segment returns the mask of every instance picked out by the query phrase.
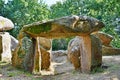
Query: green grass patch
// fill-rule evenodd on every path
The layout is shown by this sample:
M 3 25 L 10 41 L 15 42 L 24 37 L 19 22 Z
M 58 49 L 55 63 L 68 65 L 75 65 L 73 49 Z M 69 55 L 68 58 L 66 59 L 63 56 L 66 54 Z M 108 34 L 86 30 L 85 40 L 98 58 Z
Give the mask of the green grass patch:
M 101 67 L 98 67 L 94 68 L 91 72 L 91 74 L 100 73 L 104 72 L 105 70 L 105 69 Z
M 9 72 L 8 74 L 7 72 L 8 77 L 13 77 L 19 75 L 13 72 Z
M 33 78 L 30 80 L 41 80 L 43 79 L 37 78 Z

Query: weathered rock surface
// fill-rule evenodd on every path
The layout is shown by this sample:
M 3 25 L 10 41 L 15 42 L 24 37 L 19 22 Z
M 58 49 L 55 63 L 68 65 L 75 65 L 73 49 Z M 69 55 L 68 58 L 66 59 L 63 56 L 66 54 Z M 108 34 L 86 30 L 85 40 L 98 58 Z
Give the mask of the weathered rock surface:
M 42 48 L 49 51 L 51 48 L 51 44 L 52 46 L 51 41 L 52 40 L 41 37 L 39 37 L 39 42 L 41 43 L 39 43 L 41 48 Z
M 18 47 L 13 54 L 12 61 L 13 66 L 23 68 L 26 70 L 27 70 L 35 74 L 39 74 L 37 73 L 41 74 L 41 71 L 44 70 L 48 70 L 48 71 L 50 70 L 51 60 L 51 47 L 52 49 L 51 45 L 51 43 L 52 45 L 51 40 L 40 37 L 40 38 L 37 37 L 36 39 L 32 39 L 32 43 L 28 46 L 30 46 L 28 50 L 29 51 L 25 51 L 24 47 L 23 49 L 24 45 L 23 47 L 24 44 L 23 43 L 22 47 Z
M 114 38 L 110 35 L 102 32 L 98 32 L 91 34 L 94 35 L 99 38 L 102 43 L 102 55 L 120 55 L 120 49 L 119 48 L 115 48 L 110 45 L 110 44 L 113 39 Z
M 0 36 L 0 55 L 1 61 L 10 62 L 11 62 L 11 58 L 12 56 L 11 51 L 11 47 L 10 49 L 11 45 L 11 38 L 8 32 L 7 32 L 2 33 L 1 31 Z
M 80 69 L 81 65 L 80 54 L 81 56 L 80 49 L 80 45 L 82 41 L 82 39 L 78 36 L 77 36 L 71 40 L 68 45 L 68 50 L 67 48 L 68 52 L 67 50 L 68 55 L 67 53 L 68 57 L 68 60 L 74 65 L 75 69 Z
M 12 36 L 11 37 L 11 51 L 14 51 L 17 46 L 18 46 L 19 42 L 17 39 Z
M 10 29 L 14 28 L 14 25 L 11 20 L 8 19 L 1 16 L 0 17 L 0 31 L 6 30 L 10 30 Z
M 18 47 L 14 49 L 16 50 L 12 51 L 13 55 L 12 53 L 12 65 L 19 68 L 25 68 L 25 70 L 26 70 L 30 69 L 27 67 L 31 67 L 31 69 L 33 68 L 31 66 L 33 65 L 32 59 L 34 56 L 34 55 L 33 51 L 34 53 L 33 49 L 34 45 L 33 47 L 34 43 L 32 43 L 32 42 L 29 38 L 25 37 L 22 39 L 22 42 L 21 40 L 17 46 Z M 21 47 L 20 45 L 19 47 L 20 43 L 22 43 Z
M 92 35 L 90 36 L 80 37 L 78 36 L 71 40 L 68 45 L 68 58 L 72 63 L 74 65 L 75 69 L 79 69 L 83 72 L 91 71 L 92 69 L 92 68 L 96 67 L 101 66 L 102 62 L 102 48 L 101 43 L 99 39 Z
M 41 66 L 41 70 L 47 69 L 46 70 L 50 68 L 51 56 L 52 45 L 52 41 L 49 39 L 44 38 L 40 37 L 39 40 L 40 44 L 39 42 L 41 54 L 41 63 L 42 61 Z
M 107 46 L 104 46 L 103 44 L 102 49 L 102 55 L 120 55 L 120 49 L 119 48 L 115 48 Z
M 90 68 L 94 69 L 94 67 L 98 67 L 102 65 L 102 45 L 100 40 L 98 39 L 100 38 L 95 37 L 97 36 L 91 35 L 91 40 L 92 44 L 91 42 L 92 46 L 91 44 L 92 55 L 91 58 L 92 56 L 91 60 L 92 59 L 91 61 L 92 67 Z
M 58 50 L 56 51 L 52 51 L 51 60 L 51 61 L 59 63 L 64 62 L 66 61 L 64 61 L 65 59 L 63 58 L 67 58 L 63 56 L 67 56 L 67 51 L 65 50 Z
M 92 34 L 95 35 L 99 38 L 102 43 L 102 45 L 106 46 L 110 46 L 110 42 L 112 41 L 113 37 L 111 35 L 101 32 L 97 32 Z
M 67 55 L 67 51 L 63 50 L 59 50 L 55 51 L 52 51 L 52 55 L 56 57 L 63 56 Z
M 74 16 L 69 16 L 60 18 L 58 19 L 47 21 L 38 22 L 27 25 L 26 25 L 22 28 L 21 33 L 24 32 L 28 34 L 33 37 L 40 36 L 38 37 L 54 38 L 66 37 L 80 35 L 87 35 L 95 31 L 97 31 L 103 27 L 104 27 L 104 24 L 100 21 L 94 18 L 86 16 L 78 16 L 72 15 Z
M 33 63 L 32 72 L 35 73 L 41 73 L 42 75 L 42 69 L 45 69 L 47 72 L 48 67 L 51 63 L 50 58 L 51 60 L 50 55 L 48 50 L 52 48 L 49 47 L 49 43 L 48 42 L 47 46 L 42 44 L 44 44 L 44 42 L 39 45 L 40 42 L 42 42 L 38 40 L 38 37 L 51 38 L 59 38 L 66 37 L 77 36 L 81 36 L 83 44 L 82 42 L 80 48 L 81 49 L 80 52 L 82 57 L 81 58 L 81 68 L 82 72 L 89 72 L 91 71 L 92 63 L 94 63 L 94 56 L 96 56 L 96 54 L 93 54 L 98 52 L 91 49 L 94 49 L 91 47 L 97 47 L 96 50 L 100 51 L 97 48 L 99 47 L 94 45 L 98 45 L 92 41 L 93 37 L 90 36 L 91 33 L 95 31 L 97 31 L 103 27 L 104 27 L 104 24 L 100 21 L 94 18 L 93 18 L 86 16 L 78 16 L 72 15 L 74 16 L 68 16 L 57 19 L 47 21 L 37 22 L 32 24 L 26 25 L 22 28 L 18 37 L 20 42 L 19 44 L 18 51 L 16 48 L 15 54 L 19 54 L 19 56 L 22 54 L 22 57 L 26 55 L 23 54 L 25 53 L 23 48 L 22 47 L 22 41 L 24 37 L 26 34 L 32 38 L 33 38 L 32 43 L 33 41 L 33 50 L 34 58 L 32 58 Z M 24 58 L 22 58 L 21 63 L 24 61 Z M 48 71 L 50 72 L 52 69 Z M 96 39 L 95 39 L 95 40 L 99 41 Z M 19 59 L 21 57 L 17 58 Z M 92 58 L 93 56 L 93 60 Z M 13 59 L 14 61 L 14 58 Z
M 0 36 L 0 62 L 2 60 L 2 56 L 1 55 L 3 51 L 2 40 L 2 36 Z

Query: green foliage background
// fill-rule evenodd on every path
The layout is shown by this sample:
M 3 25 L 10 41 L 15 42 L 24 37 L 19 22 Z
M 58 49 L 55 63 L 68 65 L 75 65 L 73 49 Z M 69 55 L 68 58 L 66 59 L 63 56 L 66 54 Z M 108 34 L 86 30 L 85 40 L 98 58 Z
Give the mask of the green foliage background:
M 120 20 L 119 22 L 120 16 L 120 0 L 63 0 L 63 2 L 58 2 L 55 4 L 51 6 L 50 6 L 46 4 L 41 0 L 38 3 L 38 0 L 8 0 L 7 4 L 6 2 L 5 4 L 5 0 L 0 0 L 0 15 L 6 17 L 10 19 L 14 22 L 15 26 L 15 28 L 14 29 L 10 31 L 11 35 L 17 37 L 18 34 L 20 29 L 21 29 L 23 25 L 31 23 L 37 21 L 45 20 L 50 19 L 58 18 L 63 16 L 74 15 L 85 15 L 94 17 L 104 22 L 106 26 L 106 27 L 101 30 L 115 37 L 111 44 L 115 47 L 120 48 L 120 39 L 118 35 L 120 35 L 119 33 L 116 33 L 114 29 L 118 26 L 120 25 Z M 68 39 L 53 40 L 53 49 L 56 50 L 61 49 L 65 49 L 67 48 L 67 44 L 70 39 L 71 38 L 66 38 Z

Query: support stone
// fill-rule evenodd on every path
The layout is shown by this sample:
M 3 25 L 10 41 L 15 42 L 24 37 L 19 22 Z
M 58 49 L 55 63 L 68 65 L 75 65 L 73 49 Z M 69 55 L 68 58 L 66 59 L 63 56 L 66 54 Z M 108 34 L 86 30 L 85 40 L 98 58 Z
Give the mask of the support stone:
M 2 60 L 2 56 L 1 55 L 3 51 L 2 40 L 2 36 L 0 36 L 0 62 Z
M 37 37 L 36 39 L 35 46 L 34 59 L 33 72 L 35 74 L 36 74 L 40 73 L 41 69 L 41 54 L 40 50 L 39 41 Z
M 19 40 L 19 45 L 18 43 L 17 48 L 14 48 L 16 49 L 12 51 L 12 64 L 14 67 L 21 68 L 25 68 L 23 69 L 27 70 L 31 72 L 33 68 L 32 69 L 33 63 L 33 54 L 34 56 L 33 52 L 34 54 L 33 50 L 34 46 L 32 45 L 35 44 L 31 42 L 33 41 L 29 41 L 31 40 L 26 37 L 22 38 L 24 39 Z M 27 43 L 28 41 L 32 43 L 29 43 L 29 47 L 28 47 L 26 51 L 26 49 L 25 45 L 26 47 L 25 43 L 26 45 L 26 41 Z
M 81 55 L 80 51 L 80 47 L 82 40 L 82 38 L 78 36 L 77 36 L 71 40 L 70 41 L 68 45 L 67 53 L 67 57 L 68 59 L 73 65 L 75 69 L 75 70 L 79 70 L 80 69 L 81 71 L 81 65 L 80 61 L 81 63 L 80 59 Z
M 77 36 L 69 42 L 68 47 L 68 58 L 71 62 L 75 68 L 75 69 L 79 69 L 84 73 L 88 73 L 93 69 L 96 67 L 97 67 L 101 66 L 102 62 L 102 48 L 100 40 L 94 35 L 87 35 L 85 36 Z
M 18 45 L 19 41 L 15 38 L 13 36 L 9 36 L 11 37 L 11 51 L 14 51 Z
M 91 65 L 91 70 L 95 69 L 93 68 L 101 67 L 102 63 L 102 44 L 99 38 L 93 35 L 89 36 L 91 37 L 91 40 L 92 44 L 91 42 L 92 46 L 91 44 L 92 48 L 91 46 L 92 54 L 92 58 L 91 56 L 92 62 L 91 60 L 92 67 Z
M 82 36 L 83 41 L 80 46 L 81 60 L 81 71 L 84 73 L 90 73 L 90 71 L 96 67 L 100 67 L 102 63 L 102 48 L 101 43 L 99 39 L 92 35 L 88 35 L 86 36 Z
M 91 70 L 91 55 L 92 57 L 91 53 L 92 55 L 91 50 L 91 40 L 89 34 L 88 36 L 84 36 L 82 37 L 83 41 L 82 45 L 80 46 L 81 60 L 81 71 L 87 73 L 89 73 Z
M 29 71 L 34 74 L 38 74 L 47 75 L 48 72 L 48 76 L 49 74 L 53 74 L 54 73 L 50 67 L 51 65 L 51 55 L 52 43 L 50 39 L 48 39 L 40 37 L 35 37 L 37 38 L 32 38 L 31 40 L 31 44 L 29 44 L 29 48 L 27 52 L 23 47 L 24 44 L 25 46 L 25 44 L 24 40 L 27 38 L 22 39 L 23 41 L 20 41 L 19 45 L 21 45 L 21 47 L 18 46 L 15 50 L 16 51 L 13 51 L 12 61 L 12 65 L 19 68 L 23 68 L 28 71 Z M 44 72 L 46 71 L 47 73 L 43 73 L 44 70 Z M 29 38 L 28 42 L 30 40 Z M 51 72 L 53 73 L 50 73 Z
M 82 37 L 83 41 L 83 44 L 81 48 L 80 47 L 81 59 L 81 71 L 85 73 L 89 73 L 93 68 L 94 70 L 94 67 L 98 67 L 101 66 L 102 62 L 102 48 L 101 43 L 99 39 L 92 35 L 86 35 L 88 36 L 84 36 Z
M 0 60 L 3 61 L 7 62 L 11 62 L 11 56 L 12 58 L 11 49 L 11 38 L 9 34 L 9 33 L 6 32 L 2 33 L 1 31 L 0 36 Z
M 42 71 L 51 71 L 50 67 L 51 65 L 51 47 L 52 45 L 51 40 L 40 37 L 37 37 L 36 39 L 35 46 L 34 59 L 33 72 L 35 74 L 42 74 Z

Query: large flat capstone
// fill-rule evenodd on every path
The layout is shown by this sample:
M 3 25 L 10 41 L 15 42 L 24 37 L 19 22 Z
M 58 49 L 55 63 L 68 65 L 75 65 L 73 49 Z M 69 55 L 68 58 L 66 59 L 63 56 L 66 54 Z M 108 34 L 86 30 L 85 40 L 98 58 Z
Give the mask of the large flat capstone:
M 24 32 L 28 34 L 32 37 L 41 36 L 39 37 L 52 38 L 56 38 L 67 37 L 79 35 L 87 35 L 95 31 L 97 31 L 103 27 L 104 27 L 104 24 L 100 21 L 94 18 L 86 16 L 81 16 L 71 15 L 73 16 L 68 16 L 57 19 L 55 19 L 47 21 L 43 21 L 37 22 L 30 24 L 26 25 L 22 28 L 21 32 Z

